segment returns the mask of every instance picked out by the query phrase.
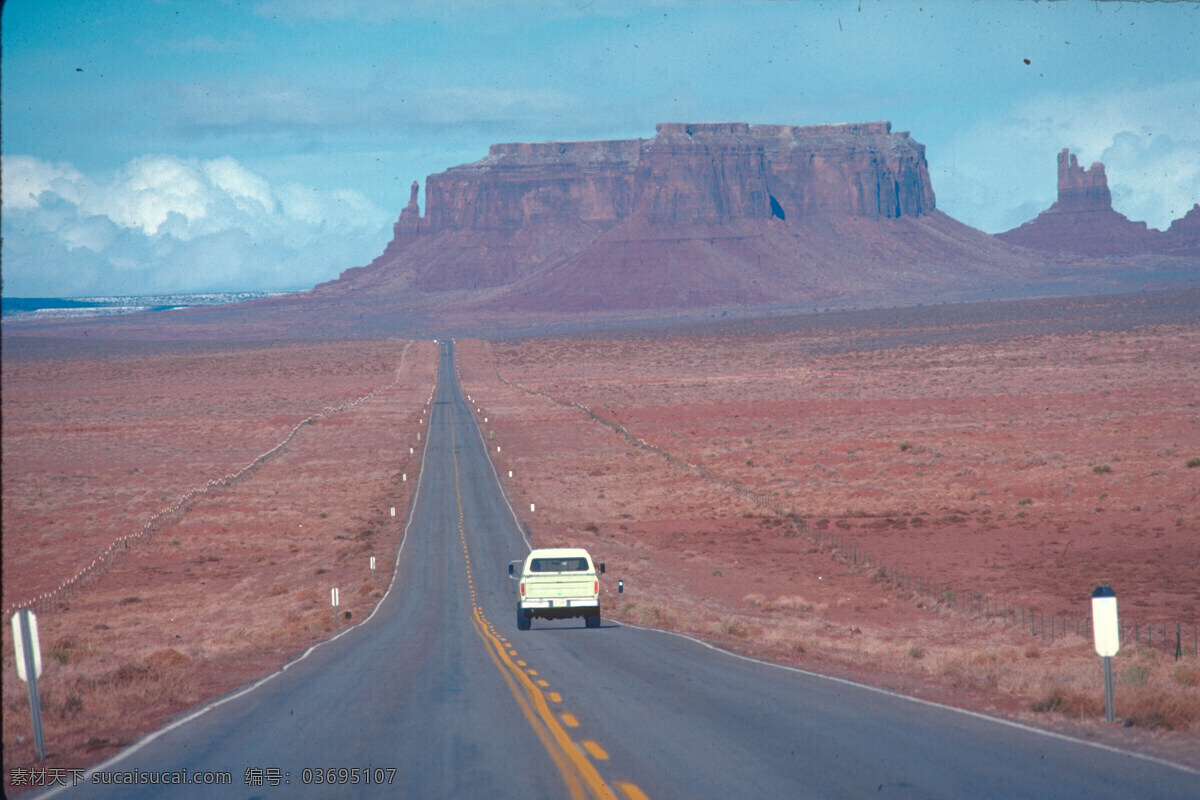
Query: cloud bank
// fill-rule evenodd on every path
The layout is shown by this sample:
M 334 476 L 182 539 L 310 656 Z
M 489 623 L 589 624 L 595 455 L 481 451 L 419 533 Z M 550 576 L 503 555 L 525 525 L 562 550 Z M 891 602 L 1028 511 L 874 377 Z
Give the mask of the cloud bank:
M 303 289 L 331 278 L 347 267 L 365 264 L 380 252 L 390 236 L 391 212 L 379 208 L 358 191 L 347 189 L 321 190 L 293 183 L 277 185 L 229 157 L 203 160 L 154 155 L 132 160 L 111 175 L 98 179 L 67 163 L 53 163 L 28 155 L 3 156 L 3 291 L 6 296 L 130 295 L 181 292 Z

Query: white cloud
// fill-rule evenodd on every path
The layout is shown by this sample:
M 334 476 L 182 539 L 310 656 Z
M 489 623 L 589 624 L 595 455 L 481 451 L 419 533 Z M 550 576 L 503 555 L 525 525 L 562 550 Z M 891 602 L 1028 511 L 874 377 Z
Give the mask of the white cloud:
M 78 202 L 80 195 L 79 187 L 85 184 L 83 175 L 70 164 L 46 162 L 31 156 L 16 155 L 3 157 L 3 202 L 5 210 L 37 208 L 38 197 L 45 192 L 52 192 L 72 202 Z
M 1147 222 L 1153 227 L 1164 229 L 1175 219 L 1182 217 L 1200 198 L 1200 138 L 1179 141 L 1169 136 L 1147 132 L 1141 135 L 1125 132 L 1114 137 L 1111 145 L 1099 153 L 1099 160 L 1105 164 L 1115 207 L 1132 219 Z
M 233 158 L 226 157 L 204 162 L 203 169 L 212 185 L 240 203 L 256 203 L 265 213 L 274 213 L 276 209 L 276 202 L 268 182 L 262 177 L 244 168 Z
M 1104 162 L 1116 210 L 1136 221 L 1145 221 L 1152 227 L 1165 228 L 1200 199 L 1200 133 L 1195 126 L 1200 98 L 1200 82 L 1180 82 L 1153 87 L 1068 95 L 1045 93 L 1012 107 L 1001 116 L 988 118 L 965 128 L 943 148 L 929 155 L 939 207 L 956 217 L 991 233 L 1011 229 L 1031 218 L 1030 206 L 1043 210 L 1056 200 L 1056 154 L 1065 147 L 1077 155 L 1081 164 Z
M 85 195 L 81 208 L 85 212 L 107 216 L 122 227 L 140 229 L 147 234 L 155 235 L 170 213 L 178 214 L 190 222 L 202 219 L 213 199 L 213 187 L 196 163 L 169 157 L 148 157 L 131 162 L 122 170 L 111 184 L 93 189 Z
M 267 178 L 226 157 L 207 161 L 152 155 L 132 161 L 104 180 L 94 180 L 69 164 L 52 164 L 29 156 L 3 156 L 5 186 L 3 211 L 4 293 L 11 296 L 67 295 L 304 288 L 333 277 L 344 268 L 365 264 L 385 246 L 392 215 L 350 188 L 321 189 L 293 184 L 273 187 Z

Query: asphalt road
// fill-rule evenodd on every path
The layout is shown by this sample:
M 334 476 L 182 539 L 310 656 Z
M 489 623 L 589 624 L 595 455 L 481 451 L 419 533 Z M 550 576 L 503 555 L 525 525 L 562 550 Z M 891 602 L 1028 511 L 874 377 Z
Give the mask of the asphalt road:
M 391 589 L 372 618 L 292 662 L 285 670 L 196 713 L 99 766 L 78 787 L 51 792 L 74 798 L 646 798 L 1105 798 L 1200 798 L 1200 773 L 851 684 L 731 656 L 686 638 L 605 622 L 600 629 L 585 629 L 583 620 L 535 621 L 531 632 L 516 630 L 514 588 L 505 567 L 529 549 L 487 456 L 485 440 L 456 384 L 451 343 L 442 343 L 441 373 L 415 502 Z M 105 775 L 147 780 L 152 772 L 182 774 L 190 779 L 207 772 L 229 773 L 228 785 L 96 785 Z

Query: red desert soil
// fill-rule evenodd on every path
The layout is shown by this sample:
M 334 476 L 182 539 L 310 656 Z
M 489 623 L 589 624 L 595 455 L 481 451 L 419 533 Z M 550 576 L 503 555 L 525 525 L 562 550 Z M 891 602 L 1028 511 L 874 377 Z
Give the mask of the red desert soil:
M 164 717 L 269 672 L 335 629 L 368 616 L 389 582 L 420 454 L 418 436 L 436 378 L 436 346 L 431 342 L 392 341 L 267 345 L 115 343 L 89 353 L 82 344 L 7 340 L 3 360 L 3 597 L 5 609 L 60 586 L 116 540 L 139 532 L 154 516 L 190 492 L 267 458 L 230 484 L 211 487 L 114 560 L 93 583 L 54 602 L 56 610 L 38 615 L 45 668 L 41 685 L 49 767 L 84 768 L 162 724 Z M 26 693 L 14 672 L 11 636 L 4 636 L 3 730 L 5 786 L 12 768 L 35 763 Z M 342 619 L 335 623 L 330 605 L 330 588 L 340 587 Z M 368 565 L 372 554 L 378 559 L 374 581 Z
M 1105 321 L 1130 311 L 1088 310 L 1069 324 L 1038 304 L 1005 306 L 1013 325 L 991 325 L 971 308 L 951 326 L 932 313 L 839 315 L 607 334 L 458 342 L 461 382 L 482 409 L 508 493 L 539 545 L 581 543 L 609 563 L 606 615 L 688 633 L 733 649 L 1200 765 L 1200 665 L 1192 650 L 1178 663 L 1145 642 L 1145 624 L 1197 625 L 1200 470 L 1186 466 L 1200 455 L 1200 328 L 1193 305 L 1182 315 L 1111 325 Z M 397 341 L 230 345 L 5 341 L 3 368 L 3 534 L 5 607 L 59 586 L 116 539 L 135 533 L 191 490 L 241 470 L 283 441 L 288 445 L 236 481 L 203 494 L 39 621 L 47 668 L 42 684 L 51 767 L 86 767 L 161 724 L 166 716 L 268 672 L 335 629 L 327 593 L 338 585 L 351 623 L 368 614 L 387 585 L 417 464 L 410 455 L 437 372 L 434 343 Z M 1115 586 L 1124 620 L 1140 622 L 1142 645 L 1128 644 L 1116 660 L 1118 715 L 1133 727 L 1104 726 L 1099 661 L 1082 635 L 1037 636 L 956 608 L 913 589 L 933 581 L 954 591 L 960 609 L 971 591 L 1050 620 L 1084 617 L 1095 584 Z M 27 704 L 4 641 L 4 768 L 33 764 Z M 373 553 L 385 567 L 372 583 L 365 564 Z M 885 580 L 880 565 L 907 578 L 902 589 Z

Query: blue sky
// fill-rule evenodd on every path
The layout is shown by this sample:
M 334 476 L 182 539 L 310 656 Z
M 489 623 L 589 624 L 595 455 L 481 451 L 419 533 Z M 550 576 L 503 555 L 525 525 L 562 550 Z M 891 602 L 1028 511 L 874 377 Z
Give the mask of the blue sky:
M 1200 200 L 1200 4 L 1122 2 L 920 2 L 743 0 L 530 2 L 342 0 L 101 0 L 7 0 L 2 19 L 3 294 L 21 296 L 304 289 L 381 253 L 414 179 L 480 158 L 494 142 L 651 137 L 658 121 L 739 121 L 798 125 L 887 119 L 925 145 L 940 210 L 992 234 L 1017 226 L 1055 200 L 1055 154 L 1068 146 L 1085 162 L 1104 161 L 1118 212 L 1162 229 Z

